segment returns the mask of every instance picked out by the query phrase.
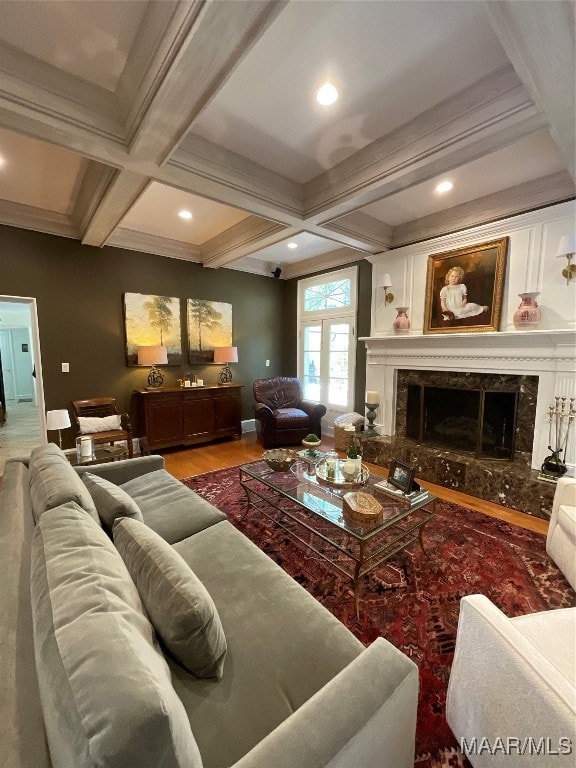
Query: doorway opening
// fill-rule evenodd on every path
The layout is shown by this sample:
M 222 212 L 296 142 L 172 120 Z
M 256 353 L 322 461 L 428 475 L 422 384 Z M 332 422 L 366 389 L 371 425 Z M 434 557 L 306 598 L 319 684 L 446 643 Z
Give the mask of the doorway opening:
M 1 407 L 0 430 L 0 476 L 3 472 L 6 460 L 18 456 L 28 456 L 34 447 L 46 441 L 44 394 L 43 388 L 36 302 L 34 298 L 8 296 L 0 295 L 0 399 Z

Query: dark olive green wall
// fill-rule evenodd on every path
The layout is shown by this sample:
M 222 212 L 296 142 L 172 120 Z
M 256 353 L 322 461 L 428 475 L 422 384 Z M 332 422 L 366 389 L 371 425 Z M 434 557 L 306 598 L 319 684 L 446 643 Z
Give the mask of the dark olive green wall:
M 257 378 L 284 373 L 284 338 L 291 336 L 284 324 L 284 281 L 226 269 L 212 270 L 184 261 L 108 247 L 100 249 L 82 245 L 77 241 L 9 227 L 0 227 L 0 294 L 37 298 L 46 409 L 67 407 L 72 399 L 109 395 L 116 397 L 120 408 L 134 410 L 131 404 L 133 390 L 146 385 L 147 369 L 126 367 L 122 296 L 125 292 L 208 299 L 232 304 L 233 324 L 233 343 L 238 347 L 239 363 L 232 365 L 234 380 L 244 385 L 242 419 L 253 418 L 252 381 Z M 166 368 L 165 385 L 173 385 L 184 371 L 189 370 L 201 377 L 208 384 L 216 384 L 221 366 L 184 366 L 180 368 Z M 70 374 L 61 373 L 61 362 L 70 363 Z M 265 367 L 265 359 L 271 360 L 270 368 Z M 187 326 L 182 318 L 183 336 Z
M 238 347 L 239 363 L 232 365 L 234 380 L 243 385 L 242 419 L 253 419 L 252 382 L 257 378 L 278 375 L 297 375 L 297 280 L 276 280 L 228 269 L 211 270 L 185 261 L 109 247 L 100 249 L 81 245 L 78 241 L 0 225 L 0 295 L 34 297 L 37 301 L 46 409 L 67 407 L 72 399 L 110 395 L 117 398 L 119 407 L 135 415 L 132 392 L 146 384 L 147 369 L 126 367 L 122 295 L 127 292 L 213 300 L 231 303 L 233 315 L 233 343 Z M 359 261 L 359 310 L 357 336 L 370 335 L 371 264 L 366 261 Z M 190 366 L 165 368 L 165 385 L 172 385 L 188 369 L 209 384 L 216 384 L 220 366 Z M 365 365 L 365 344 L 358 343 L 356 364 L 356 410 L 364 413 Z M 70 363 L 70 373 L 61 373 L 61 362 Z M 185 344 L 186 322 L 182 316 L 182 327 Z M 63 436 L 69 445 L 72 435 L 65 432 Z
M 284 299 L 284 324 L 285 330 L 282 361 L 284 365 L 285 375 L 296 375 L 297 369 L 297 302 L 298 280 L 292 279 L 286 283 Z M 372 265 L 367 259 L 337 268 L 342 269 L 352 266 L 358 266 L 358 326 L 356 330 L 356 338 L 370 335 L 371 317 L 371 293 Z M 356 354 L 355 397 L 354 411 L 363 414 L 365 410 L 366 350 L 364 342 L 358 342 Z M 323 270 L 320 274 L 334 270 Z

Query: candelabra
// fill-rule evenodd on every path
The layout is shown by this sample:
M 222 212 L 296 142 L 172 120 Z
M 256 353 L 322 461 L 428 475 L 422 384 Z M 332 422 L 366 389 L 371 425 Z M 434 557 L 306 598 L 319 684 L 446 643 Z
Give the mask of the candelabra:
M 366 402 L 365 404 L 367 411 L 366 418 L 368 419 L 369 425 L 365 432 L 365 436 L 369 437 L 376 436 L 377 432 L 373 424 L 376 417 L 376 410 L 378 409 L 379 405 L 375 403 L 370 403 Z
M 568 443 L 576 415 L 575 398 L 570 396 L 568 408 L 566 402 L 568 398 L 564 396 L 556 396 L 554 404 L 549 406 L 549 431 L 548 450 L 552 451 L 545 459 L 542 465 L 542 479 L 555 481 L 567 471 L 566 458 Z

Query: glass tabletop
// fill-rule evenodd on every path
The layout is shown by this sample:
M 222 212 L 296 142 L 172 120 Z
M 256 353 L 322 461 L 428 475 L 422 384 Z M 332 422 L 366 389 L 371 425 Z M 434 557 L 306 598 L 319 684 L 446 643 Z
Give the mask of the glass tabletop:
M 370 473 L 368 480 L 365 484 L 352 490 L 345 486 L 329 486 L 319 483 L 315 473 L 315 468 L 305 461 L 296 461 L 288 471 L 276 472 L 269 468 L 264 460 L 240 466 L 241 480 L 243 474 L 260 482 L 287 498 L 296 502 L 307 510 L 326 520 L 355 538 L 361 540 L 368 539 L 435 500 L 435 496 L 425 489 L 413 499 L 393 497 L 376 487 L 377 483 L 386 483 L 385 477 Z M 359 492 L 368 494 L 374 498 L 383 509 L 382 518 L 377 522 L 360 523 L 350 519 L 344 508 L 344 498 L 346 494 Z

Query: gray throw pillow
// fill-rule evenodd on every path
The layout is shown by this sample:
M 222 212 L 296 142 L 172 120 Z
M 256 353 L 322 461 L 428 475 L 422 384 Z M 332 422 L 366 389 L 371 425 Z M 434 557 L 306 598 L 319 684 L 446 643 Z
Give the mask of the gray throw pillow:
M 113 529 L 114 541 L 135 583 L 145 608 L 157 632 L 167 648 L 180 663 L 199 678 L 221 678 L 227 646 L 223 628 L 214 603 L 206 589 L 181 556 L 163 539 L 144 524 L 132 519 L 123 518 L 117 520 Z
M 111 532 L 115 520 L 120 517 L 128 517 L 143 521 L 143 517 L 140 509 L 136 503 L 123 489 L 111 482 L 97 475 L 90 473 L 83 473 L 82 479 L 95 505 L 99 517 L 106 528 Z
M 157 645 L 153 628 L 144 613 L 139 595 L 118 552 L 102 528 L 73 502 L 45 512 L 40 518 L 33 535 L 31 565 L 31 592 L 36 668 L 47 736 L 53 765 L 80 768 L 141 768 L 148 765 L 157 768 L 201 768 L 202 762 L 185 710 L 173 687 L 167 663 Z

